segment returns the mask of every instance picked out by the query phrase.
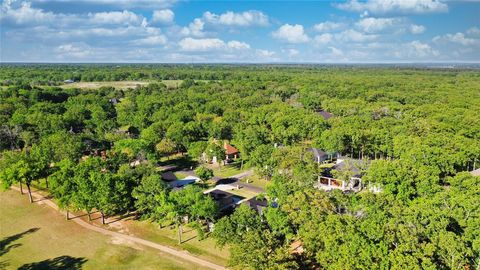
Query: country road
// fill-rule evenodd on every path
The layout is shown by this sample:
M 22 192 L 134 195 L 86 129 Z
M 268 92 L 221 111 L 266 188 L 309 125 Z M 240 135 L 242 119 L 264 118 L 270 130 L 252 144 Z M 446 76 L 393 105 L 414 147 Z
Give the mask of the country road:
M 205 260 L 199 258 L 192 255 L 186 251 L 177 250 L 167 246 L 152 242 L 147 240 L 132 236 L 108 230 L 91 224 L 78 218 L 71 213 L 70 212 L 71 220 L 72 221 L 85 228 L 109 236 L 116 237 L 139 244 L 153 248 L 180 258 L 197 264 L 202 266 L 217 270 L 226 270 L 227 268 Z M 37 200 L 41 200 L 41 202 L 54 209 L 60 211 L 59 207 L 52 201 L 39 194 L 35 192 L 32 192 L 32 196 Z M 11 189 L 18 191 L 21 190 L 17 187 L 12 186 Z

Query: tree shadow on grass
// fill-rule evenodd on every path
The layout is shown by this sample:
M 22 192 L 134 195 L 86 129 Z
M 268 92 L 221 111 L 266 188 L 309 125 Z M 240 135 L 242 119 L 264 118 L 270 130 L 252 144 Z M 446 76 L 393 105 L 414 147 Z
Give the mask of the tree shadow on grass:
M 179 171 L 187 169 L 188 170 L 192 168 L 193 167 L 194 168 L 198 165 L 198 161 L 193 160 L 187 156 L 182 156 L 177 158 L 164 161 L 158 163 L 159 166 L 171 166 L 175 167 L 171 170 L 174 171 Z
M 34 200 L 33 201 L 34 203 L 43 201 L 47 200 L 51 200 L 53 197 L 51 195 L 47 195 L 45 196 L 44 196 L 41 198 Z
M 7 261 L 0 261 L 0 270 L 8 269 L 6 268 L 11 264 Z
M 19 239 L 28 234 L 33 233 L 39 230 L 39 228 L 32 228 L 23 232 L 10 236 L 6 237 L 1 240 L 0 241 L 0 256 L 1 256 L 7 253 L 12 249 L 21 246 L 21 244 L 10 244 L 13 242 Z
M 236 178 L 229 177 L 231 178 L 225 178 L 218 180 L 216 184 L 218 185 L 221 184 L 231 184 L 236 182 L 239 180 Z
M 134 212 L 129 212 L 131 213 L 125 213 L 115 216 L 109 218 L 106 222 L 106 224 L 111 224 L 120 221 L 134 220 L 138 220 L 139 216 L 138 213 Z
M 54 270 L 67 269 L 72 270 L 77 269 L 81 269 L 83 264 L 88 260 L 84 258 L 78 258 L 64 255 L 64 256 L 57 257 L 52 259 L 48 259 L 43 261 L 25 264 L 18 268 L 18 270 L 44 270 L 42 269 Z

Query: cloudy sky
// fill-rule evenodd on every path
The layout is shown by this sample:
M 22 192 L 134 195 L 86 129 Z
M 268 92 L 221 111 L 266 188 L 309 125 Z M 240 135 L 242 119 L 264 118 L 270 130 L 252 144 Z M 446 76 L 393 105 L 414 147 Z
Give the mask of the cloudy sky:
M 3 0 L 0 13 L 1 53 L 1 62 L 217 62 L 305 62 L 326 63 L 421 62 L 480 62 L 480 1 L 400 0 L 297 1 L 240 1 L 114 0 Z

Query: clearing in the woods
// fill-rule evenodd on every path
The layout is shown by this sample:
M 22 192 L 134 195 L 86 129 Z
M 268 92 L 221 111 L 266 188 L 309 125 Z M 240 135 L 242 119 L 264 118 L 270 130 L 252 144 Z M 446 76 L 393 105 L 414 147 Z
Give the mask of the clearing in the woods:
M 44 269 L 61 266 L 67 269 L 205 269 L 192 263 L 183 261 L 178 258 L 147 247 L 125 242 L 121 239 L 117 239 L 88 230 L 71 221 L 66 221 L 63 215 L 40 203 L 29 204 L 26 195 L 21 196 L 17 191 L 0 192 L 0 212 L 2 216 L 0 220 L 0 269 L 30 269 L 35 266 Z

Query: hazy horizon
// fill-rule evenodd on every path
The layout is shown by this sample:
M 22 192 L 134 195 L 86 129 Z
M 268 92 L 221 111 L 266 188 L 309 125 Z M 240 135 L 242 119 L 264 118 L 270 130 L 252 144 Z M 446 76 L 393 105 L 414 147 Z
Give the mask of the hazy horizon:
M 3 0 L 0 17 L 1 50 L 0 62 L 119 63 L 299 63 L 314 64 L 417 63 L 480 63 L 480 1 L 407 0 L 323 1 L 260 1 L 189 1 L 167 0 L 148 1 L 32 0 L 21 1 Z

